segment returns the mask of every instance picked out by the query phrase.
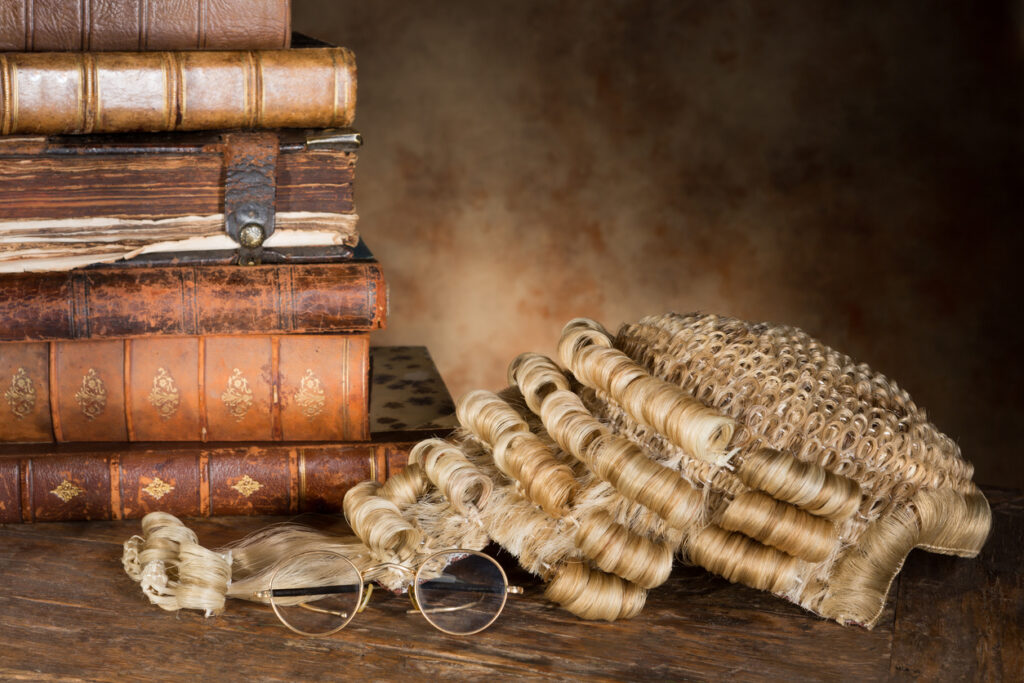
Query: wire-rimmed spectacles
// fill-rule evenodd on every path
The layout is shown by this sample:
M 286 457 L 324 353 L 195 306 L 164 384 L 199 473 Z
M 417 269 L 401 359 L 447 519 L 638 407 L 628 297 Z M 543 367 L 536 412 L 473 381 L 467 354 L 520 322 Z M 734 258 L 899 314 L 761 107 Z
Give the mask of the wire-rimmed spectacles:
M 293 632 L 308 636 L 326 636 L 341 630 L 360 612 L 366 608 L 373 591 L 373 583 L 366 578 L 389 568 L 413 577 L 408 592 L 415 611 L 421 613 L 431 625 L 443 632 L 454 635 L 470 635 L 484 630 L 494 622 L 504 608 L 508 594 L 522 594 L 522 588 L 510 585 L 503 569 L 493 558 L 481 552 L 455 548 L 429 555 L 415 570 L 404 565 L 391 563 L 378 564 L 361 571 L 345 556 L 337 552 L 316 550 L 297 554 L 279 562 L 272 571 L 269 589 L 255 593 L 255 598 L 268 600 L 279 620 Z

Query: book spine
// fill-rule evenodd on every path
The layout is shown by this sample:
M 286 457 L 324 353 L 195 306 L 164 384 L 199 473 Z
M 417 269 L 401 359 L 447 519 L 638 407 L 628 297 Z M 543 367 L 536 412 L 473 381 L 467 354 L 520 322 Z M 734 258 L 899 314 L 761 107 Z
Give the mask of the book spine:
M 284 49 L 290 46 L 290 0 L 198 0 L 184 3 L 179 0 L 4 0 L 0 5 L 0 51 L 32 52 L 37 51 L 105 51 L 223 49 Z
M 9 344 L 0 345 L 0 442 L 237 441 L 352 441 L 369 439 L 369 338 L 365 335 L 160 337 L 136 339 Z
M 356 86 L 355 65 L 353 54 L 345 48 L 324 47 L 287 50 L 249 51 L 193 51 L 81 53 L 0 53 L 0 134 L 71 134 L 205 130 L 236 128 L 325 128 L 350 126 L 354 118 Z
M 50 453 L 0 457 L 0 523 L 19 523 L 88 520 L 134 519 L 159 510 L 182 516 L 258 515 L 341 512 L 343 496 L 355 483 L 370 479 L 380 482 L 403 467 L 413 443 L 335 443 L 312 445 L 271 444 L 206 447 L 157 447 L 140 450 L 86 451 L 75 453 Z
M 222 224 L 224 208 L 224 159 L 215 143 L 200 153 L 170 147 L 148 152 L 146 147 L 127 153 L 115 147 L 97 145 L 87 152 L 77 148 L 8 149 L 0 137 L 0 224 L 1 236 L 39 236 L 30 229 L 46 219 L 59 222 L 45 227 L 57 237 L 72 236 L 83 227 L 71 221 L 107 217 L 111 218 L 98 228 L 131 230 L 130 222 L 201 216 Z M 323 222 L 323 214 L 355 215 L 353 188 L 357 155 L 352 151 L 303 149 L 282 149 L 278 160 L 277 197 L 276 211 L 284 227 L 303 227 L 298 220 L 306 213 Z M 177 225 L 167 227 L 167 237 L 189 237 Z M 116 226 L 118 218 L 129 225 Z
M 384 327 L 387 313 L 387 293 L 382 271 L 377 263 L 357 261 L 348 263 L 252 266 L 181 266 L 154 268 L 105 268 L 56 273 L 7 274 L 0 278 L 0 341 L 43 341 L 67 339 L 95 339 L 169 335 L 312 334 L 365 332 Z

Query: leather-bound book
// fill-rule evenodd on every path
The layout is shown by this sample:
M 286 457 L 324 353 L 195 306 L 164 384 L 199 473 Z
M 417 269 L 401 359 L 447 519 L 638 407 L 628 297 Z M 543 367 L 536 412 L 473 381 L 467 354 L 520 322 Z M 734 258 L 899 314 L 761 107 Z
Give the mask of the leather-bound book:
M 280 514 L 311 512 L 341 513 L 343 494 L 354 484 L 367 479 L 382 481 L 405 466 L 410 448 L 421 439 L 447 435 L 455 425 L 452 401 L 424 347 L 389 347 L 372 349 L 373 368 L 371 413 L 372 439 L 361 442 L 207 444 L 191 443 L 79 444 L 0 446 L 0 523 L 139 518 L 156 509 L 185 516 Z
M 111 51 L 249 49 L 284 49 L 290 45 L 290 0 L 0 0 L 0 51 Z
M 173 337 L 168 336 L 137 339 L 0 344 L 0 378 L 3 401 L 0 405 L 0 441 L 10 442 L 361 440 L 368 438 L 368 334 L 354 335 L 326 335 Z
M 0 53 L 0 134 L 79 134 L 148 131 L 180 131 L 243 128 L 325 128 L 350 126 L 353 122 L 356 102 L 356 68 L 353 54 L 345 48 L 316 46 L 277 50 L 117 52 L 38 52 Z
M 0 342 L 84 339 L 116 339 L 168 335 L 311 334 L 367 332 L 385 327 L 388 303 L 386 286 L 379 263 L 370 256 L 331 263 L 283 264 L 253 266 L 181 265 L 153 267 L 108 266 L 53 273 L 17 273 L 0 275 Z M 0 343 L 0 359 L 12 348 Z
M 234 216 L 255 203 L 262 211 L 262 248 L 354 246 L 359 241 L 352 187 L 360 136 L 352 130 L 284 130 L 90 136 L 26 136 L 0 138 L 0 272 L 68 269 L 153 252 L 173 252 L 238 248 L 238 238 L 229 231 Z

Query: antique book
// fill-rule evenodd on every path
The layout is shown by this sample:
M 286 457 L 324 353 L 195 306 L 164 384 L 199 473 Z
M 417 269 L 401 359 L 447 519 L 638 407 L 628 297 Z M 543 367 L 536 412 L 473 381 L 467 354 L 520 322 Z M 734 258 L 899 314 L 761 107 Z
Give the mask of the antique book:
M 221 49 L 284 49 L 290 46 L 290 0 L 89 0 L 0 0 L 0 51 L 22 52 L 43 51 L 123 51 Z
M 239 240 L 229 232 L 231 221 L 240 208 L 248 207 L 255 187 L 265 208 L 263 248 L 352 246 L 359 242 L 352 185 L 360 137 L 354 130 L 284 131 L 252 132 L 33 137 L 0 137 L 0 249 L 0 272 L 59 270 L 127 258 L 143 253 L 235 249 Z
M 343 494 L 354 484 L 370 478 L 382 481 L 405 466 L 410 448 L 422 439 L 449 434 L 456 424 L 452 400 L 424 347 L 384 347 L 372 349 L 371 440 L 362 442 L 206 444 L 190 443 L 75 444 L 0 446 L 0 523 L 137 518 L 157 509 L 186 516 L 269 514 L 294 514 L 304 512 L 341 513 Z
M 332 263 L 286 264 L 248 266 L 187 265 L 146 267 L 135 264 L 113 265 L 54 273 L 9 273 L 0 276 L 0 342 L 125 338 L 168 335 L 300 334 L 367 332 L 385 327 L 388 303 L 386 285 L 379 264 L 363 249 L 364 258 Z
M 115 52 L 36 52 L 0 53 L 0 134 L 79 134 L 148 131 L 181 131 L 241 128 L 332 128 L 352 125 L 356 100 L 356 68 L 353 54 L 345 48 L 316 46 L 277 50 Z
M 42 442 L 187 441 L 360 440 L 368 438 L 368 334 L 332 335 L 150 337 L 141 339 L 11 343 L 0 345 L 0 442 Z

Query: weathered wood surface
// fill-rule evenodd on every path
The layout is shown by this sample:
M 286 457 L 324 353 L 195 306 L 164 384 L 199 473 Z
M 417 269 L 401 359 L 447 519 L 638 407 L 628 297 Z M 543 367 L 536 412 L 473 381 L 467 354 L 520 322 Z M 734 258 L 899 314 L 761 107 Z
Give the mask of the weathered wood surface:
M 996 522 L 994 536 L 976 561 L 913 552 L 879 625 L 873 631 L 837 626 L 767 594 L 731 584 L 693 568 L 677 568 L 668 584 L 652 591 L 645 609 L 638 618 L 613 624 L 584 622 L 542 600 L 541 587 L 518 572 L 513 579 L 528 585 L 525 596 L 513 597 L 500 620 L 487 632 L 468 638 L 449 637 L 429 627 L 417 615 L 406 615 L 406 599 L 381 594 L 343 632 L 321 640 L 299 637 L 283 629 L 266 606 L 231 601 L 224 615 L 208 619 L 195 612 L 167 613 L 149 604 L 120 568 L 120 544 L 138 529 L 138 522 L 73 523 L 0 527 L 0 623 L 5 644 L 0 649 L 0 679 L 166 680 L 205 677 L 227 680 L 408 679 L 439 678 L 636 680 L 641 679 L 779 679 L 790 680 L 918 678 L 1019 678 L 1022 648 L 1021 540 L 1024 535 L 1024 493 L 991 492 Z M 222 545 L 276 518 L 216 518 L 192 522 L 203 543 Z
M 1024 508 L 1024 495 L 1014 491 L 991 489 L 985 491 L 993 508 L 993 531 L 977 561 L 963 561 L 953 557 L 927 555 L 918 551 L 906 565 L 900 580 L 892 665 L 893 678 L 904 680 L 1024 680 Z

